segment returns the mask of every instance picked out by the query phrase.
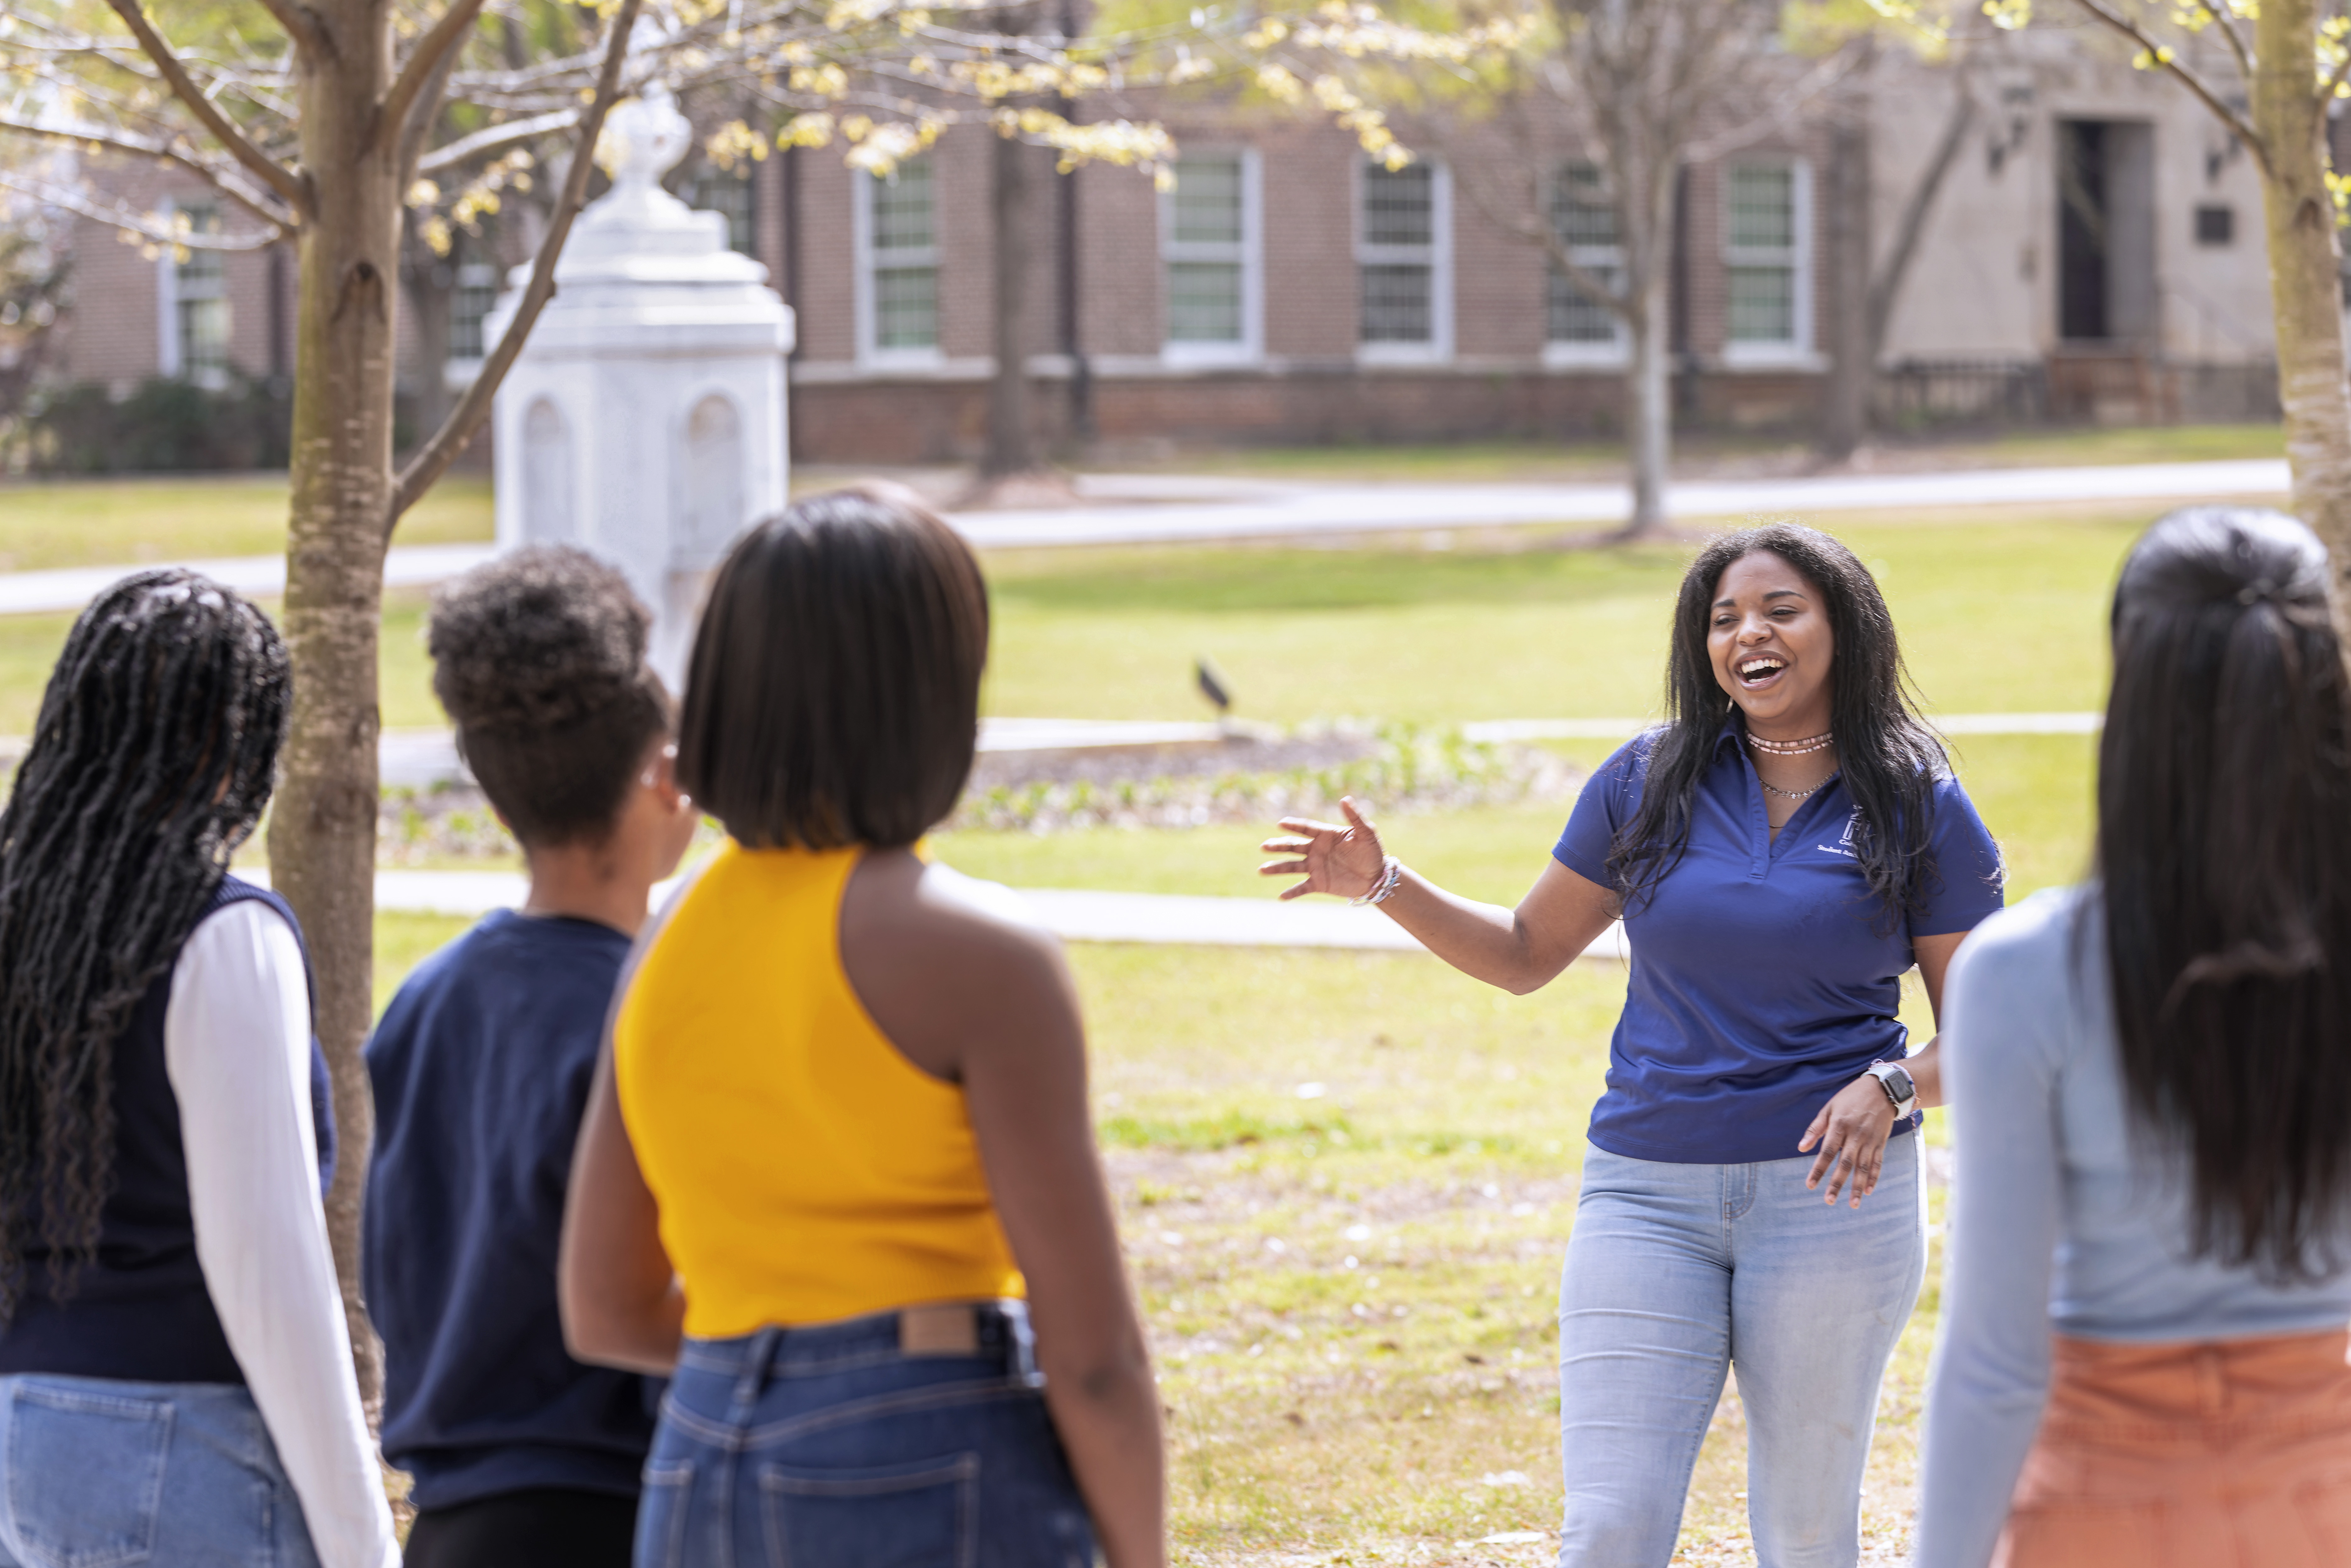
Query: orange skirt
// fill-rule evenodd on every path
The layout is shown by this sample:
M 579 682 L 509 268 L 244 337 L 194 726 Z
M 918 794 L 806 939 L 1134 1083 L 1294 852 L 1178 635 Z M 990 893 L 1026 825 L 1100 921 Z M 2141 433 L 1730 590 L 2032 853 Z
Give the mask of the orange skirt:
M 2123 1344 L 2055 1336 L 2051 1394 L 2038 1437 L 2021 1475 L 1993 1568 L 2346 1568 L 2351 1556 L 2351 1333 L 2337 1332 L 2198 1343 Z

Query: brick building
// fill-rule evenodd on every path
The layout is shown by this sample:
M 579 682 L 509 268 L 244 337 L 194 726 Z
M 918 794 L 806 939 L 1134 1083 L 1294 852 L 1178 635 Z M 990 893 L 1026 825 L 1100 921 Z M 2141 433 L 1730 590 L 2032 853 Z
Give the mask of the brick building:
M 1366 159 L 1348 136 L 1302 117 L 1193 108 L 1167 116 L 1183 151 L 1172 193 L 1134 171 L 1091 166 L 1058 178 L 1039 149 L 1025 316 L 1039 420 L 1050 443 L 1358 442 L 1608 434 L 1617 427 L 1625 347 L 1620 329 L 1509 227 L 1498 191 L 1547 188 L 1548 214 L 1588 268 L 1614 265 L 1610 216 L 1581 200 L 1590 166 L 1570 154 L 1539 171 L 1493 129 L 1415 137 L 1419 161 L 1392 172 Z M 2259 183 L 2249 159 L 2187 95 L 2090 35 L 2023 35 L 1977 71 L 1978 118 L 1927 221 L 1876 367 L 1880 411 L 1898 421 L 1993 415 L 2128 420 L 2261 416 L 2274 407 Z M 980 446 L 992 361 L 991 134 L 957 130 L 886 182 L 849 170 L 835 150 L 789 150 L 732 177 L 706 168 L 684 183 L 689 201 L 727 211 L 736 245 L 759 258 L 799 317 L 790 438 L 802 459 L 874 463 L 969 458 Z M 1802 431 L 1815 416 L 1828 368 L 1826 322 L 1862 285 L 1833 275 L 1823 205 L 1827 131 L 1802 113 L 1761 137 L 1687 167 L 1678 198 L 1672 311 L 1679 418 L 1687 424 Z M 290 368 L 290 258 L 275 254 L 149 260 L 88 225 L 70 374 L 118 383 L 149 373 L 282 372 Z M 1949 70 L 1896 59 L 1855 96 L 1868 124 L 1868 243 L 1880 266 L 1959 89 Z M 403 311 L 402 385 L 462 384 L 500 272 L 485 255 L 459 255 L 444 364 L 430 368 Z M 202 193 L 152 185 L 141 194 L 202 204 Z

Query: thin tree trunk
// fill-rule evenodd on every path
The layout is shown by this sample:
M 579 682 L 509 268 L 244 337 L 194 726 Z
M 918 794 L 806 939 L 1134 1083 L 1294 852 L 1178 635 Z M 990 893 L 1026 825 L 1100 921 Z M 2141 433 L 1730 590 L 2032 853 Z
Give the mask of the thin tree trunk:
M 1826 331 L 1829 366 L 1817 450 L 1827 461 L 1843 461 L 1857 450 L 1867 430 L 1869 398 L 1876 371 L 1876 346 L 1869 336 L 1869 208 L 1872 190 L 1869 138 L 1861 103 L 1844 104 L 1830 128 L 1825 200 L 1827 260 L 1831 288 Z
M 2295 510 L 2326 542 L 2338 572 L 2336 618 L 2351 629 L 2351 384 L 2346 382 L 2341 298 L 2340 247 L 2331 195 L 2326 187 L 2325 103 L 2313 89 L 2318 74 L 2314 40 L 2319 17 L 2314 0 L 2264 0 L 2258 16 L 2251 112 L 2268 158 L 2263 198 L 2283 404 Z
M 1669 380 L 1670 358 L 1665 268 L 1651 267 L 1652 276 L 1642 282 L 1642 298 L 1627 323 L 1632 355 L 1626 381 L 1626 434 L 1632 467 L 1632 512 L 1619 537 L 1629 539 L 1661 532 L 1667 522 L 1665 501 L 1670 466 L 1671 412 Z
M 372 883 L 378 795 L 378 651 L 383 524 L 391 492 L 395 291 L 402 222 L 396 168 L 389 152 L 371 147 L 374 111 L 392 78 L 387 13 L 355 0 L 324 9 L 335 47 L 311 61 L 300 87 L 301 164 L 310 176 L 319 212 L 300 231 L 287 580 L 282 623 L 298 671 L 290 732 L 267 838 L 273 882 L 297 910 L 314 959 L 318 981 L 315 1028 L 331 1067 L 342 1154 L 326 1205 L 364 1397 L 372 1410 L 381 1396 L 381 1353 L 360 1301 L 358 1244 L 361 1193 L 372 1132 L 372 1105 L 360 1049 L 371 1017 Z
M 983 477 L 995 478 L 1030 471 L 1038 466 L 1027 364 L 1026 305 L 1030 256 L 1029 202 L 1031 181 L 1029 149 L 1015 137 L 1000 136 L 994 144 L 991 212 L 994 272 L 993 323 L 995 371 L 989 392 L 987 445 L 982 466 Z

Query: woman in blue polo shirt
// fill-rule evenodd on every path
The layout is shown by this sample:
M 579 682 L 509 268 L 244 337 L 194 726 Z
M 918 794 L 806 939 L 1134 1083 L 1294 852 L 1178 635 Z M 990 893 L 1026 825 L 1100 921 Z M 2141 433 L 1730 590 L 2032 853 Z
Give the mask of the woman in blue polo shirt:
M 1687 1481 L 1726 1376 L 1734 1366 L 1750 1430 L 1750 1520 L 1762 1568 L 1854 1564 L 1859 1554 L 1858 1501 L 1882 1372 L 1917 1297 L 1927 1253 L 1916 1111 L 1940 1102 L 1936 1045 L 1906 1055 L 1899 977 L 1916 963 L 1933 1005 L 1959 941 L 2002 902 L 1999 854 L 1933 735 L 1907 706 L 1893 621 L 1874 580 L 1846 548 L 1815 529 L 1778 523 L 1726 536 L 1698 553 L 1678 591 L 1667 671 L 1673 721 L 1619 749 L 1589 781 L 1543 874 L 1515 910 L 1453 896 L 1399 864 L 1351 800 L 1344 826 L 1287 818 L 1264 873 L 1302 875 L 1283 898 L 1322 891 L 1377 904 L 1439 956 L 1469 975 L 1523 995 L 1549 982 L 1621 916 L 1632 946 L 1628 990 L 1590 1136 L 1562 1288 L 1562 1568 L 1660 1568 L 1673 1556 Z

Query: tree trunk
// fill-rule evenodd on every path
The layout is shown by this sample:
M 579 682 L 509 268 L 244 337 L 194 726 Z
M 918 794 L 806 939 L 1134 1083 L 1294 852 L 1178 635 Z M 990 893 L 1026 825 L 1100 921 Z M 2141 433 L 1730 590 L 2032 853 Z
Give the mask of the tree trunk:
M 1827 262 L 1832 294 L 1825 321 L 1830 371 L 1825 389 L 1818 444 L 1819 455 L 1834 463 L 1850 457 L 1865 436 L 1877 346 L 1869 334 L 1869 211 L 1872 191 L 1869 140 L 1863 103 L 1842 104 L 1830 128 L 1824 198 Z
M 322 8 L 335 46 L 310 61 L 300 85 L 301 161 L 316 194 L 317 216 L 301 229 L 292 438 L 287 586 L 281 620 L 298 672 L 288 741 L 267 836 L 273 882 L 297 910 L 317 973 L 316 1030 L 331 1068 L 341 1153 L 326 1208 L 364 1397 L 371 1411 L 381 1398 L 381 1353 L 360 1303 L 358 1248 L 362 1188 L 372 1136 L 372 1104 L 360 1049 L 371 1018 L 372 882 L 378 797 L 378 642 L 384 526 L 392 488 L 394 309 L 402 214 L 392 152 L 371 148 L 374 113 L 391 81 L 388 12 L 364 0 Z
M 1026 303 L 1030 256 L 1029 199 L 1031 185 L 1029 149 L 1015 137 L 1000 136 L 994 145 L 991 211 L 994 282 L 993 314 L 994 374 L 989 394 L 987 444 L 981 472 L 986 479 L 1031 471 L 1038 466 L 1027 366 Z
M 1626 381 L 1626 435 L 1632 468 L 1632 512 L 1618 537 L 1630 540 L 1663 531 L 1667 522 L 1665 501 L 1670 465 L 1671 408 L 1669 391 L 1670 353 L 1665 268 L 1651 267 L 1652 276 L 1642 283 L 1642 296 L 1626 321 L 1632 355 Z
M 2268 158 L 2263 194 L 2282 401 L 2293 479 L 2293 506 L 2329 547 L 2337 574 L 2336 618 L 2351 628 L 2351 383 L 2346 383 L 2341 297 L 2340 248 L 2331 195 L 2326 187 L 2325 103 L 2313 89 L 2318 75 L 2314 41 L 2319 17 L 2314 0 L 2264 0 L 2258 16 L 2252 114 Z

